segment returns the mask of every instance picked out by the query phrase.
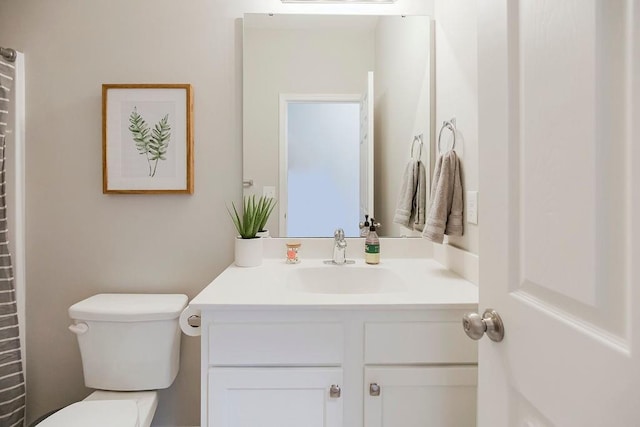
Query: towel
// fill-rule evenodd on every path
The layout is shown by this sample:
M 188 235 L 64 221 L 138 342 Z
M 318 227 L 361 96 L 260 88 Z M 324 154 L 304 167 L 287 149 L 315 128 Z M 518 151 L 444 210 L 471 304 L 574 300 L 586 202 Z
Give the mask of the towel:
M 393 218 L 393 222 L 404 226 L 411 229 L 410 224 L 412 216 L 414 197 L 417 187 L 418 182 L 419 162 L 412 160 L 406 166 L 402 179 L 402 183 L 399 195 L 395 214 Z
M 455 236 L 463 236 L 463 194 L 461 182 L 459 160 L 454 150 L 450 150 L 437 158 L 433 179 L 431 195 L 431 207 L 422 236 L 427 238 L 437 243 L 443 243 L 444 234 Z
M 420 161 L 411 160 L 405 169 L 402 180 L 402 184 L 398 199 L 397 206 L 393 220 L 393 222 L 415 230 L 422 231 L 426 221 L 426 170 L 424 164 Z
M 423 231 L 426 221 L 426 191 L 427 193 L 426 170 L 424 164 L 420 161 L 418 161 L 418 174 L 416 191 L 413 199 L 411 221 L 414 230 Z

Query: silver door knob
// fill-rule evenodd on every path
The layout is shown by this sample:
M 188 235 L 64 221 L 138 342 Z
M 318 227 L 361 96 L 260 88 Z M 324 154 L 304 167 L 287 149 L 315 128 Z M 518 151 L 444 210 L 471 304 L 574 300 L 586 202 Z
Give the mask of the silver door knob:
M 371 396 L 380 396 L 380 386 L 376 383 L 370 383 L 369 392 Z
M 339 398 L 341 395 L 341 388 L 337 385 L 333 384 L 335 385 L 331 385 L 330 389 L 329 394 L 331 398 Z
M 502 341 L 504 336 L 504 328 L 502 320 L 496 311 L 492 309 L 486 309 L 482 317 L 477 313 L 468 313 L 463 316 L 462 322 L 465 333 L 471 338 L 475 340 L 479 340 L 486 333 L 489 338 L 493 341 L 498 342 Z

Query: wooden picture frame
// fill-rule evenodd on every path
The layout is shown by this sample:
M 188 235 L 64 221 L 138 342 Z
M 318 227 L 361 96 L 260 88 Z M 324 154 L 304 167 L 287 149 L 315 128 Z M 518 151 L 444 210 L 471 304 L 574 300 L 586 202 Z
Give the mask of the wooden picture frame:
M 191 84 L 102 84 L 103 157 L 103 194 L 158 194 L 193 193 L 193 99 Z

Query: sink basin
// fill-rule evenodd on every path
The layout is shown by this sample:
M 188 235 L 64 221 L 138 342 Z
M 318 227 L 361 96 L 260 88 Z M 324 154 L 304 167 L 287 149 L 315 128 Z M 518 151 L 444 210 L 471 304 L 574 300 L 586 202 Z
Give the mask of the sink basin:
M 402 278 L 389 269 L 375 267 L 327 266 L 329 267 L 322 267 L 302 268 L 290 271 L 287 278 L 287 285 L 295 291 L 322 294 L 360 294 L 383 293 L 394 293 L 407 291 Z

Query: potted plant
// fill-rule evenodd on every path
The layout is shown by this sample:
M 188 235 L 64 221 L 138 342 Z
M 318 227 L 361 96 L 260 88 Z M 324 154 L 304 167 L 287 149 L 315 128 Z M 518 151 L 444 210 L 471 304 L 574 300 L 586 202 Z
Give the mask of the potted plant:
M 262 196 L 258 201 L 258 205 L 260 205 L 260 202 L 264 201 L 264 205 L 261 209 L 263 210 L 264 215 L 261 215 L 261 217 L 258 231 L 256 236 L 261 237 L 270 237 L 269 231 L 266 227 L 266 224 L 276 204 L 276 199 Z
M 257 235 L 260 229 L 264 227 L 275 205 L 275 199 L 262 196 L 256 201 L 255 195 L 244 196 L 242 214 L 239 213 L 234 203 L 232 203 L 233 211 L 229 210 L 230 215 L 238 233 L 235 246 L 235 264 L 242 267 L 248 267 L 261 265 L 262 259 L 262 241 Z

